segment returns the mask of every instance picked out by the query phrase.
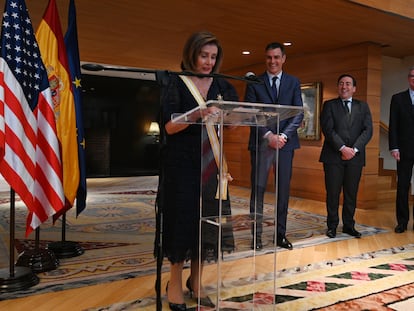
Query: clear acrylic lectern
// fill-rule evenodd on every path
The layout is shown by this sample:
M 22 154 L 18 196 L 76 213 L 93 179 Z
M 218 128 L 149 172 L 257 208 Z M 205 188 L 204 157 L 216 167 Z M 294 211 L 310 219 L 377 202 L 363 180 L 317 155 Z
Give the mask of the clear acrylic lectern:
M 227 148 L 225 140 L 229 135 L 224 135 L 224 128 L 236 131 L 239 126 L 259 127 L 272 125 L 278 129 L 279 121 L 295 116 L 303 111 L 302 107 L 242 102 L 237 102 L 216 100 L 206 102 L 206 107 L 215 106 L 221 109 L 218 114 L 202 116 L 202 111 L 205 107 L 197 107 L 183 114 L 173 114 L 172 122 L 198 124 L 202 125 L 201 186 L 200 211 L 200 258 L 204 258 L 203 284 L 205 291 L 216 305 L 216 310 L 230 309 L 238 305 L 235 309 L 252 310 L 274 310 L 276 295 L 276 245 L 274 239 L 276 233 L 277 171 L 277 164 L 274 190 L 265 193 L 263 212 L 259 214 L 254 203 L 254 211 L 250 213 L 250 201 L 251 189 L 231 186 L 231 170 L 226 160 L 226 152 L 236 152 Z M 262 240 L 263 248 L 256 251 L 256 234 L 257 222 L 259 218 L 263 226 Z M 218 258 L 201 253 L 201 245 L 211 245 L 211 254 L 218 254 Z M 211 144 L 211 137 L 215 135 L 216 143 Z M 212 160 L 216 162 L 218 169 L 216 173 Z M 275 149 L 275 159 L 278 160 L 278 153 Z M 188 121 L 194 120 L 199 116 L 198 121 Z M 246 142 L 250 139 L 246 137 Z M 256 136 L 256 146 L 258 141 Z

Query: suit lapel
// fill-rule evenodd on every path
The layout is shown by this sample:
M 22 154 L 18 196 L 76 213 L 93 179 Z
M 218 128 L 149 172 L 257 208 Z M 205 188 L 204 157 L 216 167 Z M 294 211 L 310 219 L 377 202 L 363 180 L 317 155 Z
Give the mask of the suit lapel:
M 269 98 L 270 99 L 272 103 L 277 103 L 277 98 L 275 99 L 273 95 L 273 93 L 269 79 L 269 78 L 266 72 L 262 75 L 262 80 L 264 81 L 264 85 Z M 279 92 L 278 92 L 280 95 L 280 88 L 279 86 Z
M 352 112 L 352 108 L 351 110 L 351 114 L 349 114 L 344 106 L 342 99 L 338 97 L 337 102 L 337 114 L 345 121 L 343 122 L 349 125 L 351 124 Z
M 358 100 L 353 99 L 351 106 L 351 112 L 349 120 L 350 124 L 351 126 L 354 120 L 356 115 L 360 108 L 360 104 Z
M 411 116 L 414 120 L 414 106 L 411 100 L 411 96 L 410 95 L 409 90 L 407 90 L 404 96 L 406 97 L 403 101 L 403 103 L 407 103 L 407 110 L 410 111 Z
M 272 102 L 274 101 L 272 93 L 272 91 L 268 76 L 266 72 L 262 75 L 262 79 L 264 83 L 265 88 L 269 98 L 273 101 Z
M 281 101 L 282 102 L 280 99 L 281 98 L 281 94 L 284 94 L 283 88 L 284 82 L 284 76 L 283 71 L 280 77 L 278 93 L 278 99 L 277 97 L 276 101 L 279 105 Z

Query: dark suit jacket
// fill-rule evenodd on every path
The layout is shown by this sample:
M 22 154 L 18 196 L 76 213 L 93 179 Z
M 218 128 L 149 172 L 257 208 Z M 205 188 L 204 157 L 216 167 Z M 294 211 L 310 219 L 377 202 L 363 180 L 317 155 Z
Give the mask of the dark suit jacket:
M 359 153 L 347 163 L 365 166 L 365 147 L 371 138 L 373 133 L 372 118 L 368 104 L 353 98 L 350 119 L 347 115 L 342 101 L 339 97 L 328 101 L 324 103 L 320 118 L 321 129 L 325 137 L 319 161 L 326 163 L 341 163 L 341 153 L 339 150 L 343 145 L 350 147 L 357 148 Z
M 409 89 L 405 91 L 393 95 L 391 100 L 389 120 L 389 150 L 399 149 L 401 159 L 414 159 L 414 110 L 409 93 Z
M 279 95 L 278 99 L 272 99 L 272 91 L 266 71 L 258 78 L 264 82 L 261 84 L 248 84 L 247 86 L 244 100 L 248 102 L 297 106 L 303 106 L 299 79 L 283 72 L 281 78 L 279 89 Z M 291 118 L 281 121 L 279 125 L 279 132 L 287 135 L 288 141 L 282 150 L 291 150 L 299 148 L 300 146 L 297 130 L 301 124 L 303 117 L 303 112 Z M 268 128 L 263 127 L 257 128 L 259 132 L 258 139 L 259 146 L 262 141 L 264 134 L 270 130 L 274 133 L 277 132 L 276 124 Z M 249 145 L 249 150 L 253 150 L 256 146 L 256 127 L 252 127 L 250 132 Z

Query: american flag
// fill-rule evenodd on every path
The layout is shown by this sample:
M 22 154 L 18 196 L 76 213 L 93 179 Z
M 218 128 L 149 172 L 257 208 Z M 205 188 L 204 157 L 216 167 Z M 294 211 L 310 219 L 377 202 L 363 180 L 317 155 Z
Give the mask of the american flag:
M 33 29 L 24 0 L 7 0 L 3 17 L 1 35 L 0 60 L 0 172 L 13 190 L 19 195 L 29 210 L 29 214 L 27 220 L 26 235 L 28 235 L 49 217 L 62 209 L 65 201 L 63 192 L 60 147 L 56 132 L 56 124 L 53 103 L 46 70 L 43 64 Z

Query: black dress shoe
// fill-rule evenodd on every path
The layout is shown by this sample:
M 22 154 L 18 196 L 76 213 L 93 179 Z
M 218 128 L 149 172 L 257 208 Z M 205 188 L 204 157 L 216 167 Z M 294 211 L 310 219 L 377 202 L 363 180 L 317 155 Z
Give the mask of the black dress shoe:
M 326 235 L 330 238 L 335 238 L 336 236 L 336 229 L 328 229 L 326 233 Z
M 292 244 L 287 239 L 286 237 L 278 237 L 277 240 L 277 246 L 279 246 L 286 249 L 292 250 L 293 248 Z
M 262 243 L 261 238 L 256 238 L 256 245 L 254 245 L 254 240 L 251 241 L 251 249 L 261 250 L 263 247 Z
M 357 238 L 360 238 L 361 237 L 361 233 L 359 232 L 354 228 L 343 227 L 343 233 L 344 233 L 348 234 Z
M 403 225 L 400 225 L 400 224 L 396 226 L 394 231 L 396 232 L 394 233 L 404 233 L 402 232 L 406 231 L 407 227 Z

